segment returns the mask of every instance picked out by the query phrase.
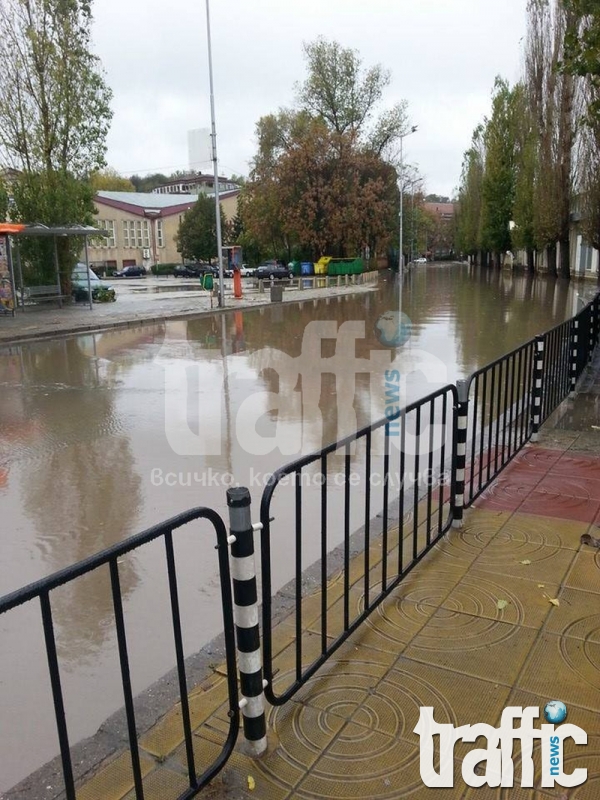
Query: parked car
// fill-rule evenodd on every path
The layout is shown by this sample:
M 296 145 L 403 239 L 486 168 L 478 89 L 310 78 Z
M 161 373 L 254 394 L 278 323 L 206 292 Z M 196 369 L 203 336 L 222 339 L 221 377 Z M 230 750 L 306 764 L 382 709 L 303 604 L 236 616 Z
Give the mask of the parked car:
M 113 277 L 119 278 L 142 277 L 146 277 L 146 269 L 142 266 L 127 266 L 120 270 L 115 272 Z
M 254 272 L 253 276 L 258 279 L 268 279 L 272 278 L 277 279 L 289 279 L 293 278 L 293 272 L 290 268 L 283 265 L 271 262 L 265 264 L 259 265 Z
M 178 265 L 174 267 L 173 272 L 174 277 L 196 278 L 201 276 L 203 272 L 200 265 L 190 264 L 188 265 Z
M 418 257 L 420 258 L 416 258 L 414 261 L 415 264 L 426 264 L 427 262 L 427 258 L 423 257 Z
M 240 273 L 242 277 L 249 277 L 254 276 L 256 269 L 255 267 L 250 267 L 245 264 L 244 263 L 240 269 Z
M 82 262 L 76 264 L 71 276 L 71 280 L 72 296 L 75 301 L 86 301 L 89 299 L 88 288 L 88 273 L 89 275 L 89 288 L 91 286 L 92 300 L 98 302 L 102 301 L 107 302 L 114 302 L 116 299 L 116 294 L 114 288 L 109 284 L 99 279 L 95 273 Z

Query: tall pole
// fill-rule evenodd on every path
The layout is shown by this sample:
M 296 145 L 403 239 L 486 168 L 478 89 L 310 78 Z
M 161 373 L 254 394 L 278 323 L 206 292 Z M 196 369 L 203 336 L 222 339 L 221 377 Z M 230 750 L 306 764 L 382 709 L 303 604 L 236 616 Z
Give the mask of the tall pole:
M 209 0 L 206 0 L 207 33 L 208 47 L 209 76 L 210 90 L 212 158 L 214 169 L 214 175 L 216 218 L 217 247 L 219 278 L 219 286 L 218 307 L 224 307 L 224 280 L 222 254 L 222 239 L 220 209 L 218 165 L 217 154 L 215 112 L 212 59 Z
M 403 158 L 403 140 L 404 136 L 400 136 L 400 199 L 399 222 L 399 278 L 401 286 L 400 291 L 402 293 L 403 265 L 403 196 L 404 169 Z
M 398 272 L 399 288 L 399 310 L 401 313 L 402 307 L 403 275 L 403 199 L 404 177 L 403 150 L 403 141 L 404 137 L 417 131 L 417 126 L 413 126 L 410 130 L 400 136 L 400 191 L 399 234 L 399 268 Z

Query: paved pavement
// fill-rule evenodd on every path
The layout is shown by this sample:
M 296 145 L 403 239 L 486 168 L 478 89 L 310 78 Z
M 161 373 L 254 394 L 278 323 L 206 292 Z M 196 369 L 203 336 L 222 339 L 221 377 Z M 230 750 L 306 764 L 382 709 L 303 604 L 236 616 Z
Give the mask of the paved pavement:
M 527 446 L 466 514 L 465 527 L 449 533 L 291 701 L 268 712 L 270 746 L 266 756 L 255 762 L 245 755 L 241 740 L 223 771 L 202 796 L 270 800 L 344 798 L 428 799 L 434 795 L 465 800 L 515 799 L 596 800 L 600 795 L 600 550 L 592 545 L 600 533 L 600 431 L 596 430 L 600 397 L 600 351 L 577 399 L 568 401 L 545 429 L 539 443 Z M 455 745 L 455 789 L 425 788 L 419 773 L 419 740 L 413 732 L 421 706 L 434 706 L 437 723 L 499 725 L 501 710 L 510 705 L 543 707 L 550 700 L 562 700 L 568 706 L 568 720 L 588 731 L 588 747 L 565 743 L 565 773 L 582 766 L 588 770 L 588 782 L 572 790 L 540 787 L 540 753 L 534 755 L 536 788 L 468 788 L 461 777 L 461 759 L 476 745 Z M 179 707 L 175 708 L 140 740 L 146 800 L 174 798 L 186 789 L 185 754 Z M 218 666 L 213 675 L 190 695 L 197 763 L 206 765 L 217 757 L 228 726 L 225 680 Z M 134 800 L 129 756 L 125 752 L 79 790 L 78 800 Z M 277 691 L 294 681 L 295 628 L 293 618 L 285 620 L 273 631 Z M 302 640 L 307 661 L 320 654 L 321 594 L 305 598 Z M 327 599 L 330 620 L 342 619 L 342 582 L 340 574 L 329 583 Z M 350 568 L 356 580 L 350 591 L 354 612 L 364 606 L 358 562 Z M 515 743 L 515 787 L 521 783 L 519 742 Z M 375 572 L 382 553 L 373 548 L 371 569 Z M 398 532 L 389 539 L 390 556 L 397 549 Z
M 193 317 L 217 311 L 217 298 L 213 298 L 205 291 L 198 288 L 198 281 L 180 280 L 169 278 L 146 278 L 123 281 L 113 280 L 117 293 L 117 302 L 105 304 L 97 303 L 90 309 L 88 305 L 79 303 L 60 308 L 53 301 L 17 310 L 14 317 L 0 315 L 0 346 L 40 338 L 87 332 L 116 327 L 138 325 L 142 322 L 157 323 L 167 319 Z M 372 290 L 377 281 L 377 273 L 367 273 L 364 277 L 364 284 L 333 286 L 326 288 L 300 288 L 298 281 L 283 290 L 283 303 Z M 225 302 L 228 309 L 235 310 L 246 309 L 270 303 L 270 285 L 266 283 L 264 292 L 259 292 L 252 282 L 244 282 L 242 299 L 234 299 L 230 279 L 225 284 Z M 362 281 L 364 276 L 357 276 Z

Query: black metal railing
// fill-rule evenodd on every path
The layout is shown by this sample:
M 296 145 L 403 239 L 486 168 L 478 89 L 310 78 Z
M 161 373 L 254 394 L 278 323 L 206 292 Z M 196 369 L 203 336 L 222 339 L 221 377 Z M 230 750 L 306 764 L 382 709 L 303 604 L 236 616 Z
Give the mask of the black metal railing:
M 600 293 L 570 320 L 529 341 L 476 372 L 458 388 L 450 385 L 412 404 L 389 419 L 383 419 L 350 436 L 276 470 L 263 493 L 261 504 L 262 619 L 264 674 L 267 681 L 266 697 L 274 705 L 282 705 L 298 691 L 453 525 L 461 526 L 463 508 L 471 504 L 512 460 L 574 388 L 600 338 Z M 273 636 L 272 594 L 274 586 L 272 524 L 277 490 L 288 476 L 292 478 L 292 494 L 279 506 L 292 522 L 291 539 L 284 544 L 286 557 L 292 556 L 294 577 L 291 583 L 295 606 L 293 669 L 285 681 L 278 671 Z M 385 477 L 392 475 L 394 453 L 390 446 L 393 431 L 399 438 L 397 457 L 398 481 L 384 481 L 381 496 L 381 531 L 375 530 L 373 512 L 376 502 L 373 490 L 373 442 L 378 433 L 383 433 L 384 448 L 381 468 Z M 303 614 L 305 561 L 318 567 L 315 583 L 320 596 L 318 614 L 308 631 L 319 638 L 317 647 L 309 639 Z M 364 487 L 360 497 L 362 507 L 357 524 L 350 524 L 352 503 L 357 500 L 349 477 L 358 462 L 361 466 L 358 483 Z M 318 493 L 307 499 L 303 479 L 310 469 L 320 480 Z M 313 559 L 304 557 L 313 537 L 305 535 L 309 528 L 319 530 L 318 549 Z M 341 579 L 333 582 L 329 563 L 337 564 L 341 546 Z M 331 483 L 341 475 L 342 494 L 331 491 Z M 422 470 L 431 473 L 429 486 L 418 479 Z M 353 589 L 359 589 L 362 600 L 352 608 Z M 381 557 L 374 561 L 373 544 L 376 538 Z M 358 554 L 351 558 L 351 543 L 358 540 Z M 339 587 L 333 601 L 328 595 L 334 585 Z M 306 506 L 316 507 L 311 518 Z M 398 525 L 390 525 L 397 515 Z
M 539 338 L 543 343 L 543 359 L 541 417 L 542 421 L 546 420 L 568 394 L 571 386 L 573 320 L 569 320 L 553 328 Z
M 0 616 L 26 603 L 39 600 L 65 787 L 66 800 L 76 800 L 75 777 L 73 767 L 51 602 L 51 592 L 93 571 L 107 566 L 109 572 L 116 634 L 136 800 L 143 800 L 144 794 L 137 733 L 129 656 L 119 571 L 119 559 L 126 554 L 160 538 L 164 540 L 179 691 L 189 787 L 178 799 L 183 800 L 194 797 L 224 766 L 236 742 L 239 726 L 239 712 L 232 600 L 228 550 L 227 532 L 221 517 L 210 508 L 197 508 L 185 512 L 65 569 L 21 589 L 0 599 Z M 216 535 L 219 563 L 229 701 L 229 726 L 226 740 L 218 757 L 198 774 L 194 751 L 183 644 L 178 586 L 173 541 L 173 532 L 193 521 L 202 519 L 212 524 Z
M 450 500 L 452 488 L 446 478 L 454 447 L 456 391 L 454 386 L 446 386 L 400 411 L 314 453 L 299 459 L 276 471 L 264 491 L 261 506 L 261 533 L 263 654 L 267 699 L 274 705 L 284 704 L 304 684 L 414 567 L 448 529 L 451 523 Z M 293 532 L 288 549 L 294 561 L 295 631 L 295 661 L 290 685 L 278 695 L 273 685 L 275 670 L 272 631 L 272 595 L 273 585 L 271 544 L 272 500 L 276 489 L 288 475 L 293 479 L 284 509 L 292 508 Z M 320 609 L 315 627 L 319 641 L 314 658 L 302 651 L 306 622 L 303 618 L 303 582 L 305 535 L 308 526 L 305 519 L 306 503 L 319 506 L 314 522 L 320 531 L 319 568 Z M 341 563 L 341 597 L 333 604 L 328 596 L 329 564 L 338 562 L 329 550 L 337 542 Z M 357 475 L 364 488 L 356 504 L 352 495 L 353 475 Z M 353 589 L 359 589 L 363 606 L 352 607 Z M 353 542 L 360 535 L 360 556 L 351 557 Z M 374 529 L 376 507 L 381 508 L 381 530 Z
M 465 506 L 469 505 L 505 467 L 529 439 L 531 434 L 532 404 L 532 385 L 534 350 L 534 342 L 530 341 L 474 373 L 469 380 L 469 413 L 467 425 L 467 466 L 465 478 Z

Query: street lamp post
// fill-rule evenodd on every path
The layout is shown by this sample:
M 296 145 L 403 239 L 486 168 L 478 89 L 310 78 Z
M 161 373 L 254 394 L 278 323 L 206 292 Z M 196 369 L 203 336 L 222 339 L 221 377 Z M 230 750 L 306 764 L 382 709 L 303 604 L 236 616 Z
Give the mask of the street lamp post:
M 399 274 L 400 280 L 402 280 L 403 270 L 403 190 L 404 174 L 403 151 L 403 139 L 407 136 L 417 131 L 417 126 L 413 126 L 410 130 L 400 136 L 400 210 L 399 217 L 400 221 L 399 244 Z
M 220 209 L 219 184 L 217 152 L 213 76 L 209 0 L 206 0 L 207 35 L 208 47 L 209 76 L 210 92 L 212 158 L 214 169 L 214 180 L 215 194 L 217 247 L 219 278 L 219 286 L 218 307 L 224 307 L 224 283 L 221 224 Z

